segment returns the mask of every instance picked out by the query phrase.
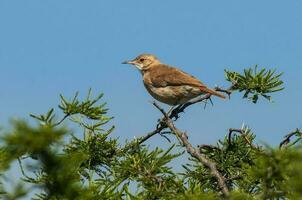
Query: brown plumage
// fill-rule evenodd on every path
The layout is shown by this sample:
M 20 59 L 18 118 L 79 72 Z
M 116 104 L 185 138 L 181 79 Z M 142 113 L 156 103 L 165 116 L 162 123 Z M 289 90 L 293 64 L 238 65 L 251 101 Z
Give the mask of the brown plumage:
M 194 77 L 174 67 L 169 66 L 165 64 L 160 63 L 156 56 L 148 54 L 142 54 L 133 60 L 124 62 L 126 64 L 133 64 L 139 69 L 143 76 L 144 85 L 150 94 L 157 100 L 170 105 L 176 105 L 185 103 L 193 98 L 203 94 L 209 94 L 217 96 L 221 98 L 226 98 L 223 94 L 208 88 L 200 81 Z

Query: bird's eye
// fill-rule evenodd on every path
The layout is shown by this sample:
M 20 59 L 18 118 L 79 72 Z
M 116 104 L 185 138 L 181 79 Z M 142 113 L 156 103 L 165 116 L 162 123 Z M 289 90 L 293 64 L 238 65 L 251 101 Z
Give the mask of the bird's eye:
M 138 61 L 142 62 L 146 59 L 142 58 L 139 58 L 141 59 Z

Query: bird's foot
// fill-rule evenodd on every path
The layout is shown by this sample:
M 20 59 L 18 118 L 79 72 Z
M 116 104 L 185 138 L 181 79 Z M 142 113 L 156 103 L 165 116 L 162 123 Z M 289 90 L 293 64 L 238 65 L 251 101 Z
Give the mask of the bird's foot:
M 181 104 L 179 105 L 171 111 L 171 114 L 169 115 L 172 120 L 173 117 L 175 122 L 179 117 L 179 112 L 181 108 L 183 105 L 184 104 Z

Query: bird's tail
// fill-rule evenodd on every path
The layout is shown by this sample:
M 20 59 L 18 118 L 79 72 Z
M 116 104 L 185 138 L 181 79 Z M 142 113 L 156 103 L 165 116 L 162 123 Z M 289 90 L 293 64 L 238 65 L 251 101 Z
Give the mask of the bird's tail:
M 209 94 L 217 96 L 224 99 L 226 98 L 223 94 L 214 90 L 204 87 L 200 87 L 200 90 L 205 93 L 209 93 Z

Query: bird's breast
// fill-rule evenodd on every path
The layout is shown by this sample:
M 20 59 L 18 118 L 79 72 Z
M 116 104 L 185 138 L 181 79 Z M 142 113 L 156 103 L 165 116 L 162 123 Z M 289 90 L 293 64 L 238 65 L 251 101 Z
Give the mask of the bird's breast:
M 144 73 L 143 78 L 144 85 L 145 87 L 152 97 L 161 102 L 171 105 L 176 105 L 185 103 L 191 99 L 201 94 L 201 90 L 197 87 L 192 86 L 188 85 L 177 85 L 173 86 L 157 87 L 152 83 L 150 73 L 148 73 L 150 72 Z

